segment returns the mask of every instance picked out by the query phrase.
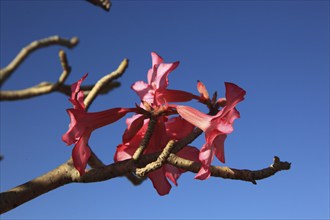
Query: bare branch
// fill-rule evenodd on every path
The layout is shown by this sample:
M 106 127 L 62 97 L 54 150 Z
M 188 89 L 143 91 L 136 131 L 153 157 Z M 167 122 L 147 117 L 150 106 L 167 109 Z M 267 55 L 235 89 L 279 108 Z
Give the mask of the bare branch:
M 84 101 L 85 106 L 86 110 L 87 111 L 89 107 L 97 96 L 102 90 L 103 92 L 105 88 L 109 86 L 109 82 L 110 83 L 114 80 L 122 76 L 128 66 L 128 59 L 124 59 L 121 63 L 116 70 L 109 74 L 108 74 L 100 79 L 95 85 L 86 97 Z
M 0 70 L 0 86 L 6 81 L 17 67 L 27 58 L 29 54 L 38 49 L 49 46 L 54 45 L 59 45 L 64 46 L 68 48 L 71 48 L 77 45 L 78 41 L 78 37 L 74 37 L 69 40 L 62 38 L 58 36 L 52 36 L 50 37 L 35 41 L 31 43 L 27 46 L 23 48 L 10 64 L 4 68 Z
M 139 176 L 143 177 L 149 173 L 155 170 L 160 168 L 167 160 L 170 154 L 175 142 L 173 141 L 175 140 L 170 140 L 159 156 L 156 161 L 150 163 L 145 166 L 145 167 L 136 169 L 136 174 Z
M 269 167 L 260 170 L 250 171 L 252 170 L 242 169 L 244 170 L 226 167 L 216 166 L 210 166 L 211 176 L 224 178 L 225 179 L 229 179 L 247 181 L 256 184 L 256 180 L 259 180 L 267 178 L 273 175 L 279 171 L 285 170 L 289 170 L 291 167 L 291 163 L 285 162 L 281 162 L 280 159 L 275 156 L 273 162 Z M 196 173 L 200 170 L 201 164 L 196 162 L 181 158 L 171 153 L 167 160 L 168 163 L 179 168 Z M 275 158 L 279 159 L 277 161 Z
M 14 208 L 39 196 L 57 188 L 64 185 L 72 182 L 72 175 L 77 174 L 75 175 L 79 175 L 72 165 L 72 160 L 70 160 L 65 163 L 61 165 L 53 170 L 43 175 L 23 184 L 9 190 L 1 193 L 0 202 L 0 214 L 4 213 Z
M 59 92 L 69 96 L 71 95 L 71 85 L 65 85 L 64 83 L 71 71 L 71 67 L 69 66 L 65 52 L 61 50 L 59 53 L 61 63 L 63 70 L 61 75 L 56 83 L 46 82 L 42 82 L 35 86 L 28 88 L 20 90 L 0 91 L 0 101 L 12 101 L 31 98 L 53 92 Z M 96 85 L 89 85 L 81 86 L 81 90 L 84 91 L 86 96 L 89 97 L 88 102 L 92 102 L 98 94 L 106 94 L 112 90 L 120 86 L 120 82 L 113 81 L 121 76 L 124 72 L 128 65 L 128 60 L 124 59 L 117 69 L 111 73 L 100 79 Z
M 59 53 L 60 60 L 63 70 L 57 82 L 53 84 L 54 83 L 43 82 L 35 86 L 21 90 L 12 91 L 0 91 L 0 100 L 2 101 L 4 100 L 11 101 L 30 98 L 50 93 L 54 91 L 58 90 L 59 86 L 60 88 L 69 75 L 71 71 L 71 68 L 68 63 L 66 53 L 62 50 L 60 50 Z
M 151 117 L 149 121 L 147 130 L 139 146 L 132 157 L 134 161 L 138 161 L 138 160 L 143 153 L 143 152 L 148 145 L 152 135 L 154 131 L 155 126 L 157 121 L 158 120 L 153 117 Z
M 98 6 L 107 11 L 109 11 L 111 6 L 111 2 L 108 0 L 86 0 L 89 2 L 93 4 L 94 5 Z
M 10 210 L 47 192 L 69 183 L 76 182 L 85 183 L 98 182 L 108 180 L 116 177 L 123 176 L 133 171 L 137 165 L 141 167 L 145 166 L 155 160 L 162 153 L 153 153 L 155 154 L 142 155 L 139 161 L 127 160 L 96 168 L 87 171 L 85 175 L 79 176 L 78 172 L 74 169 L 71 159 L 48 173 L 34 179 L 24 184 L 7 191 L 0 194 L 0 212 L 1 214 Z M 247 169 L 241 170 L 227 167 L 211 166 L 211 176 L 229 179 L 248 181 L 256 184 L 256 180 L 264 179 L 269 177 L 282 170 L 290 170 L 291 164 L 287 162 L 281 162 L 279 158 L 275 157 L 272 165 L 264 169 L 252 171 Z M 199 171 L 202 164 L 185 159 L 172 154 L 171 153 L 167 159 L 167 163 L 179 168 L 196 173 Z
M 105 164 L 99 159 L 95 153 L 91 150 L 91 155 L 88 161 L 89 166 L 93 168 L 99 168 L 105 166 Z

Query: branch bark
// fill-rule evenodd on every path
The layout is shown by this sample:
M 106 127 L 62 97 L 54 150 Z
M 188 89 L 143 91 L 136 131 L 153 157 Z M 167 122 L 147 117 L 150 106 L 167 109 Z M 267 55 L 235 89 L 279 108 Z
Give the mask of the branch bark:
M 92 4 L 97 6 L 100 7 L 106 11 L 109 11 L 111 6 L 111 2 L 108 0 L 86 0 L 91 3 L 92 3 Z
M 64 185 L 71 183 L 88 183 L 104 181 L 114 178 L 122 176 L 133 171 L 137 167 L 143 167 L 157 159 L 162 152 L 154 153 L 155 154 L 142 155 L 139 161 L 137 162 L 131 159 L 92 169 L 86 172 L 86 174 L 82 176 L 74 169 L 71 159 L 53 170 L 28 182 L 0 194 L 0 214 L 4 213 L 39 196 Z M 256 180 L 260 180 L 271 176 L 280 171 L 290 169 L 291 164 L 287 162 L 281 162 L 279 158 L 275 156 L 273 164 L 266 168 L 252 171 L 245 169 L 243 170 L 226 167 L 215 166 L 211 166 L 211 176 L 229 179 L 248 181 L 256 184 Z M 199 171 L 201 164 L 179 157 L 171 153 L 167 159 L 167 163 L 190 172 L 196 173 Z
M 35 86 L 21 90 L 19 90 L 13 91 L 15 90 L 7 91 L 0 91 L 0 101 L 6 100 L 9 101 L 20 100 L 51 93 L 52 92 L 58 90 L 59 87 L 61 87 L 69 75 L 71 71 L 71 68 L 68 63 L 66 53 L 62 50 L 60 50 L 59 55 L 60 60 L 63 71 L 60 76 L 57 82 L 55 83 L 42 82 L 39 84 Z
M 122 76 L 127 68 L 128 66 L 128 59 L 124 59 L 121 63 L 116 70 L 111 73 L 106 75 L 99 80 L 98 81 L 93 87 L 91 91 L 89 93 L 84 100 L 85 107 L 86 111 L 87 111 L 89 107 L 97 96 L 98 95 L 99 95 L 101 91 L 104 91 L 107 86 L 114 80 Z
M 74 37 L 69 40 L 62 38 L 58 36 L 50 36 L 52 37 L 45 38 L 40 40 L 34 41 L 22 49 L 14 59 L 4 68 L 0 70 L 0 87 L 5 82 L 18 67 L 32 52 L 38 49 L 54 45 L 59 45 L 64 46 L 68 48 L 72 48 L 77 45 L 79 41 L 77 37 Z
M 69 96 L 71 95 L 71 85 L 65 85 L 64 83 L 71 71 L 71 67 L 69 66 L 65 52 L 61 50 L 59 53 L 59 55 L 63 71 L 56 83 L 42 82 L 35 86 L 28 88 L 20 90 L 0 91 L 0 101 L 13 101 L 31 98 L 42 95 L 48 94 L 52 92 L 59 92 Z M 85 92 L 86 97 L 87 109 L 96 97 L 98 95 L 107 93 L 113 89 L 119 87 L 121 83 L 113 81 L 123 75 L 128 66 L 128 60 L 124 59 L 121 63 L 116 70 L 100 79 L 95 85 L 91 85 L 81 86 L 81 89 Z

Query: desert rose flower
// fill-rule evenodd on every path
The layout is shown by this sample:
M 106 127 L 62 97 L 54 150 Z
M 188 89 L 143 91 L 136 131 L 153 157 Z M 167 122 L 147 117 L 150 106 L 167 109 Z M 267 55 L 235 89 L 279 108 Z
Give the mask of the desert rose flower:
M 158 118 L 157 125 L 156 123 L 155 129 L 148 146 L 143 154 L 147 154 L 162 151 L 165 147 L 169 140 L 177 140 L 181 139 L 189 134 L 195 127 L 180 117 L 172 118 L 168 120 L 167 117 L 162 116 Z M 185 171 L 168 164 L 165 164 L 160 168 L 147 174 L 148 178 L 152 181 L 154 187 L 159 195 L 165 195 L 169 193 L 172 187 L 168 180 L 172 181 L 177 186 L 177 180 L 180 176 Z M 132 158 L 134 154 L 145 134 L 148 126 L 149 119 L 145 119 L 144 124 L 141 129 L 137 132 L 135 136 L 127 142 L 119 145 L 117 148 L 114 159 L 116 162 L 121 161 Z M 198 156 L 199 150 L 193 147 L 187 146 L 180 151 L 176 154 L 180 157 L 194 161 L 198 161 Z
M 81 175 L 85 174 L 85 169 L 87 165 L 88 160 L 91 154 L 91 151 L 88 145 L 88 141 L 90 137 L 92 132 L 96 129 L 112 123 L 118 120 L 124 116 L 129 112 L 135 111 L 135 109 L 123 108 L 115 108 L 99 112 L 90 113 L 86 112 L 84 102 L 83 104 L 84 96 L 83 91 L 80 91 L 80 86 L 83 81 L 87 76 L 87 74 L 78 81 L 71 86 L 72 94 L 70 100 L 74 107 L 66 110 L 70 118 L 70 122 L 68 131 L 62 136 L 62 140 L 68 145 L 75 144 L 75 145 L 72 151 L 72 156 L 74 165 Z
M 202 166 L 195 178 L 203 180 L 208 178 L 210 175 L 210 170 L 209 168 L 214 156 L 215 155 L 221 162 L 225 163 L 224 146 L 224 142 L 228 134 L 233 131 L 233 123 L 235 119 L 240 117 L 239 113 L 235 107 L 239 102 L 243 100 L 246 93 L 243 89 L 232 83 L 225 83 L 226 89 L 226 104 L 216 115 L 212 116 L 203 113 L 191 107 L 185 106 L 177 106 L 177 110 L 181 117 L 205 132 L 205 136 L 206 142 L 201 149 L 199 155 L 199 159 L 202 164 Z M 206 95 L 205 90 L 202 94 Z M 202 86 L 199 89 L 204 90 Z
M 152 66 L 149 70 L 147 75 L 148 83 L 142 81 L 138 81 L 133 84 L 131 88 L 135 91 L 142 101 L 148 102 L 149 104 L 158 106 L 163 104 L 167 102 L 181 102 L 188 101 L 194 99 L 200 98 L 188 92 L 183 91 L 179 90 L 173 90 L 167 89 L 169 83 L 168 76 L 171 72 L 177 68 L 179 64 L 179 62 L 168 63 L 164 63 L 162 58 L 157 53 L 153 52 L 151 53 L 152 61 Z

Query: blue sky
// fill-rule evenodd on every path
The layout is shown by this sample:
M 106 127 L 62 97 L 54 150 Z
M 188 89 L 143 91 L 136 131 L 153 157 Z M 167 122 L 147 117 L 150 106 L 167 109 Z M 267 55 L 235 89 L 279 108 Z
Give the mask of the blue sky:
M 122 86 L 108 95 L 99 97 L 91 106 L 90 111 L 98 111 L 119 106 L 130 107 L 139 102 L 138 96 L 129 88 L 136 80 L 146 80 L 146 74 L 151 65 L 150 51 L 156 51 L 168 62 L 180 60 L 180 66 L 170 74 L 170 88 L 186 90 L 197 94 L 196 83 L 199 79 L 205 84 L 210 92 L 217 91 L 220 96 L 224 96 L 224 82 L 232 82 L 247 90 L 246 99 L 237 106 L 242 118 L 235 121 L 235 131 L 227 137 L 225 148 L 227 165 L 234 168 L 261 169 L 271 164 L 274 155 L 293 163 L 290 171 L 281 172 L 270 178 L 258 182 L 258 186 L 245 182 L 212 178 L 205 181 L 194 180 L 194 174 L 186 173 L 180 178 L 178 187 L 173 186 L 171 193 L 163 197 L 158 196 L 149 180 L 135 188 L 123 177 L 105 182 L 92 184 L 71 184 L 50 192 L 3 215 L 1 219 L 64 219 L 105 218 L 128 219 L 136 218 L 190 219 L 329 219 L 329 1 L 118 1 L 114 1 L 111 10 L 107 13 L 83 1 L 1 1 L 0 54 L 2 68 L 6 66 L 24 46 L 34 40 L 54 35 L 68 38 L 76 36 L 80 39 L 79 45 L 71 50 L 65 48 L 72 71 L 67 83 L 75 83 L 84 73 L 89 72 L 86 84 L 94 83 L 104 75 L 116 69 L 123 58 L 130 58 L 129 68 L 120 80 Z M 1 191 L 7 190 L 51 170 L 67 160 L 72 149 L 60 140 L 70 121 L 65 111 L 71 105 L 64 95 L 55 93 L 48 95 L 18 102 L 1 102 L 1 127 L 0 152 L 5 158 L 1 163 Z M 42 81 L 55 81 L 61 72 L 58 56 L 59 47 L 55 46 L 34 52 L 4 85 L 2 89 L 20 89 L 34 85 Z M 112 163 L 115 149 L 125 128 L 125 122 L 121 121 L 95 131 L 90 140 L 90 145 L 105 163 Z M 202 136 L 192 144 L 200 149 L 205 141 Z M 190 105 L 206 111 L 205 107 L 191 101 Z

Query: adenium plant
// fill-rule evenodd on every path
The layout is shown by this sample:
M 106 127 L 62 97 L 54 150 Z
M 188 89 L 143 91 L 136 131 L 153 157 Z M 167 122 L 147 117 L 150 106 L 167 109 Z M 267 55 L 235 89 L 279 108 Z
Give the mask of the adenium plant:
M 70 117 L 69 130 L 63 135 L 62 140 L 68 145 L 73 145 L 72 156 L 74 166 L 79 172 L 81 176 L 85 174 L 86 167 L 91 154 L 91 150 L 88 141 L 94 130 L 117 121 L 129 113 L 134 114 L 126 120 L 127 129 L 123 132 L 122 141 L 117 147 L 114 157 L 115 162 L 131 159 L 137 161 L 141 155 L 162 152 L 170 141 L 178 141 L 184 138 L 196 128 L 201 129 L 205 134 L 205 144 L 199 149 L 193 146 L 183 146 L 176 154 L 182 158 L 201 163 L 201 167 L 195 178 L 205 181 L 210 175 L 210 166 L 215 156 L 219 160 L 225 164 L 224 143 L 226 138 L 233 130 L 233 121 L 241 116 L 235 106 L 243 100 L 246 93 L 243 89 L 233 83 L 225 82 L 226 91 L 225 98 L 217 99 L 216 92 L 211 99 L 205 86 L 201 81 L 197 82 L 198 95 L 185 91 L 170 89 L 168 75 L 178 67 L 179 62 L 165 63 L 157 53 L 151 52 L 152 65 L 147 74 L 147 82 L 137 81 L 131 87 L 136 93 L 140 99 L 141 103 L 131 108 L 118 107 L 98 112 L 87 112 L 84 105 L 84 93 L 79 89 L 87 75 L 85 75 L 71 87 L 72 93 L 70 101 L 74 107 L 66 110 Z M 147 176 L 152 182 L 159 195 L 169 194 L 171 187 L 170 181 L 177 185 L 177 181 L 184 170 L 165 163 L 159 168 L 148 173 Z M 178 105 L 177 103 L 190 101 L 195 100 L 207 106 L 211 114 L 206 114 L 186 105 Z

